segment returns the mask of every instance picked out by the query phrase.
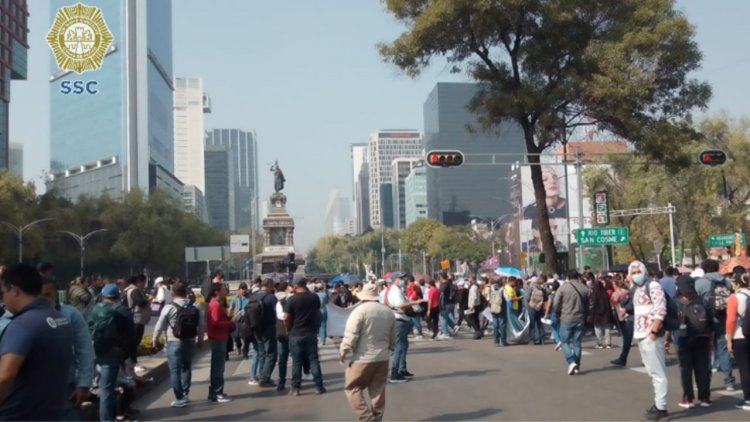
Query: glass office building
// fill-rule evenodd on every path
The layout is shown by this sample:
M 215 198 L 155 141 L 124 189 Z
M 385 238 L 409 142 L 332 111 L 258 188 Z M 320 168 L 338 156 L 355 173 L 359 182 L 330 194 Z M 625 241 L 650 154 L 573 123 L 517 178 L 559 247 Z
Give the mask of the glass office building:
M 28 27 L 28 6 L 26 0 L 1 0 L 0 5 L 0 131 L 0 170 L 7 169 L 9 165 L 9 118 L 10 90 L 11 80 L 23 80 L 27 78 L 27 51 L 29 47 L 27 39 Z
M 63 186 L 62 179 L 76 176 L 84 163 L 89 163 L 115 156 L 121 173 L 119 180 L 123 191 L 134 189 L 149 191 L 151 181 L 174 179 L 174 156 L 172 50 L 171 0 L 144 1 L 122 0 L 89 0 L 86 5 L 99 7 L 114 39 L 100 69 L 82 74 L 60 71 L 52 54 L 50 81 L 50 154 L 51 183 Z M 61 89 L 63 81 L 96 81 L 96 94 L 64 94 Z M 50 22 L 54 21 L 58 8 L 71 5 L 68 0 L 51 0 Z M 95 196 L 105 192 L 92 182 L 85 194 Z M 158 166 L 168 176 L 154 178 L 149 164 Z M 101 187 L 108 183 L 102 180 Z

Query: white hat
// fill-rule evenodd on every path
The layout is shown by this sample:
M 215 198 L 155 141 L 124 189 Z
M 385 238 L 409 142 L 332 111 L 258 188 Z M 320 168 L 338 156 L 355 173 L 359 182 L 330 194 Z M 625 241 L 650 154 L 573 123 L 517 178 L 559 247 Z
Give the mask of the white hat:
M 160 276 L 155 279 L 155 284 L 156 284 L 160 283 L 164 281 L 164 278 Z
M 378 289 L 377 285 L 370 283 L 363 285 L 361 292 L 359 292 L 358 297 L 360 300 L 371 301 L 378 301 L 379 299 Z
M 695 279 L 702 278 L 705 276 L 705 273 L 703 269 L 699 267 L 697 267 L 691 272 L 690 276 Z

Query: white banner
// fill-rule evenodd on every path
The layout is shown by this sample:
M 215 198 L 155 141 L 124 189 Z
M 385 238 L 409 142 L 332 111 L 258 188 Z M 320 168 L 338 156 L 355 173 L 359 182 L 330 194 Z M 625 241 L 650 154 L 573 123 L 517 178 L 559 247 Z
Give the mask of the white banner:
M 342 308 L 336 305 L 329 303 L 327 306 L 327 334 L 331 337 L 343 337 L 345 329 L 346 322 L 353 308 L 354 307 L 346 308 Z

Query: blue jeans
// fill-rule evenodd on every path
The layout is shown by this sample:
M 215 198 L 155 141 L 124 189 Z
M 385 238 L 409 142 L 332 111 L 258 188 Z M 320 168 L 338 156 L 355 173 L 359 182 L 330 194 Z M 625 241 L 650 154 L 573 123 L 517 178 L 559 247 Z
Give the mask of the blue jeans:
M 559 319 L 553 311 L 550 315 L 551 327 L 551 336 L 552 340 L 556 343 L 561 343 L 560 330 L 560 323 Z
M 258 374 L 259 366 L 259 357 L 257 340 L 253 339 L 251 342 L 253 352 L 251 360 L 251 378 L 255 379 L 259 378 Z
M 225 340 L 210 340 L 211 357 L 210 366 L 210 383 L 208 391 L 208 400 L 214 399 L 219 395 L 224 394 L 224 374 L 226 361 L 227 343 Z
M 170 373 L 170 379 L 175 397 L 178 401 L 188 396 L 191 384 L 191 369 L 195 346 L 195 342 L 191 339 L 176 341 L 169 341 L 166 346 L 167 360 Z
M 714 353 L 715 365 L 724 375 L 724 382 L 725 386 L 734 386 L 736 380 L 732 373 L 732 361 L 727 347 L 725 326 L 722 324 L 718 324 L 715 328 L 715 348 Z
M 530 324 L 529 331 L 530 340 L 536 343 L 541 343 L 544 339 L 544 329 L 541 321 L 542 313 L 531 308 L 531 307 L 527 307 L 528 315 Z
M 396 341 L 391 366 L 391 378 L 395 379 L 400 377 L 400 374 L 407 371 L 406 357 L 409 346 L 408 337 L 411 327 L 411 323 L 412 322 L 400 319 L 396 319 Z
M 323 382 L 318 353 L 317 336 L 313 333 L 305 335 L 289 337 L 289 347 L 292 358 L 292 379 L 291 384 L 293 389 L 299 389 L 301 385 L 302 369 L 304 361 L 309 362 L 311 372 L 315 385 L 319 388 L 323 388 Z
M 455 327 L 455 323 L 454 314 L 455 304 L 443 304 L 440 309 L 440 314 L 441 330 L 444 335 L 451 335 L 451 330 Z
M 424 335 L 423 334 L 421 321 L 421 317 L 417 316 L 411 318 L 411 322 L 413 327 L 417 330 L 417 334 L 420 336 Z
M 278 364 L 278 385 L 284 385 L 286 381 L 288 360 L 290 352 L 289 347 L 289 342 L 288 338 L 285 338 L 277 340 Z
M 631 316 L 628 320 L 620 322 L 620 326 L 622 338 L 623 343 L 621 353 L 618 359 L 623 363 L 627 363 L 627 361 L 632 345 L 634 330 L 634 322 Z
M 581 356 L 581 339 L 585 324 L 583 321 L 575 322 L 565 322 L 561 321 L 560 328 L 560 332 L 562 344 L 562 349 L 566 360 L 569 364 L 574 363 L 580 366 Z
M 324 345 L 326 344 L 327 334 L 327 313 L 321 313 L 321 324 L 319 330 L 319 335 L 318 333 L 320 343 Z
M 493 314 L 493 324 L 494 342 L 497 346 L 497 344 L 507 344 L 506 337 L 506 321 L 507 315 L 500 313 L 502 314 Z
M 254 344 L 255 350 L 258 356 L 257 365 L 260 372 L 260 381 L 266 383 L 270 383 L 272 374 L 277 360 L 277 341 L 274 336 L 256 335 L 256 341 Z
M 100 368 L 99 389 L 99 415 L 100 421 L 105 422 L 114 421 L 115 419 L 117 396 L 116 391 L 118 374 L 123 361 L 122 355 L 119 351 L 115 350 L 96 358 Z

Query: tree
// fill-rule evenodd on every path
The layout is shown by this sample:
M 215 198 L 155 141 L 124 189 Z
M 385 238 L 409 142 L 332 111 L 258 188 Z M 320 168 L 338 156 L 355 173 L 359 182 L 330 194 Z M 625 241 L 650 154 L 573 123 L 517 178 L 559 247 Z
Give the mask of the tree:
M 548 218 L 539 154 L 561 140 L 577 127 L 591 125 L 629 140 L 643 152 L 674 165 L 684 163 L 684 156 L 675 153 L 678 145 L 694 140 L 697 136 L 690 124 L 691 109 L 705 106 L 710 96 L 709 85 L 688 78 L 688 74 L 700 65 L 701 55 L 693 38 L 694 30 L 681 13 L 674 9 L 674 0 L 386 0 L 388 10 L 407 27 L 407 31 L 390 44 L 379 45 L 382 57 L 415 78 L 436 56 L 444 57 L 456 72 L 464 72 L 481 85 L 469 108 L 478 114 L 478 124 L 486 131 L 505 120 L 515 121 L 522 128 L 538 209 L 537 216 L 546 256 L 555 256 L 554 242 Z M 548 260 L 547 269 L 555 272 L 554 263 Z

